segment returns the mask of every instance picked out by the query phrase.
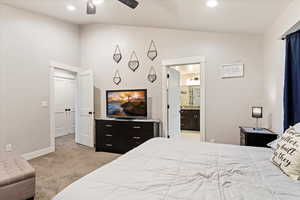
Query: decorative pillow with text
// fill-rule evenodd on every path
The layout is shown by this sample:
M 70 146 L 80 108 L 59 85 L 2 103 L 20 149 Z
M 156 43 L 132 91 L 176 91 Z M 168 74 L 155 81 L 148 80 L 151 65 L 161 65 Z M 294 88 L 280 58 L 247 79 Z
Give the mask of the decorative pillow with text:
M 272 162 L 278 167 L 286 174 L 291 177 L 291 178 L 296 180 L 300 180 L 300 133 L 297 133 L 295 129 L 291 127 L 282 135 L 277 144 L 277 147 L 272 158 Z

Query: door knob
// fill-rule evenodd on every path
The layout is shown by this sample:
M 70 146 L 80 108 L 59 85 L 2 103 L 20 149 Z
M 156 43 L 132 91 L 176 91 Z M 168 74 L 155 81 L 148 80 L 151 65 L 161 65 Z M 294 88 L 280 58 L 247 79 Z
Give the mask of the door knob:
M 87 114 L 91 115 L 95 113 L 94 112 L 90 112 Z

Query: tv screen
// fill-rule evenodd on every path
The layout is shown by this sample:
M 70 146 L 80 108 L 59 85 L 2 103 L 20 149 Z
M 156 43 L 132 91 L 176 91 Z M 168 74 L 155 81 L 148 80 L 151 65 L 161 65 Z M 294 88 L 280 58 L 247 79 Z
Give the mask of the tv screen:
M 107 109 L 107 115 L 108 117 L 119 118 L 146 118 L 147 116 L 147 90 L 143 89 L 141 90 L 117 90 L 107 91 L 107 103 L 106 101 Z

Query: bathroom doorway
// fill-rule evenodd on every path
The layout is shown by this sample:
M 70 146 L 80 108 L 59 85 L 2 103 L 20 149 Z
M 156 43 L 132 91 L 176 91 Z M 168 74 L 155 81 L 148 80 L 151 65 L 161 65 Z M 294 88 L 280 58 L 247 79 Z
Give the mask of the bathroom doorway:
M 179 79 L 180 94 L 180 136 L 184 138 L 191 139 L 200 139 L 200 110 L 201 100 L 200 96 L 201 92 L 200 83 L 201 82 L 200 77 L 200 64 L 191 64 L 189 65 L 181 65 L 169 67 L 172 69 L 177 71 Z
M 163 71 L 163 78 L 162 82 L 163 86 L 163 97 L 162 95 L 163 109 L 167 112 L 163 112 L 163 121 L 167 125 L 163 127 L 163 133 L 165 136 L 170 138 L 179 137 L 204 141 L 206 132 L 205 125 L 205 57 L 187 57 L 176 59 L 166 60 L 162 61 L 164 66 Z

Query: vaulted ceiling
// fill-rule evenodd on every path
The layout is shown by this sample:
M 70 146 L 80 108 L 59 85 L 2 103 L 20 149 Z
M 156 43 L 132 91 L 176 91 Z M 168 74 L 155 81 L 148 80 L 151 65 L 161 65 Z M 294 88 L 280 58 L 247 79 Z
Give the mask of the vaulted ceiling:
M 280 13 L 288 4 L 292 0 L 220 0 L 220 5 L 215 8 L 208 8 L 205 4 L 205 0 L 137 0 L 141 3 L 134 11 L 115 0 L 104 0 L 104 3 L 97 6 L 97 14 L 94 16 L 86 16 L 86 0 L 0 0 L 0 3 L 27 10 L 43 14 L 77 24 L 104 23 L 109 23 L 129 25 L 157 27 L 196 30 L 222 32 L 236 32 L 262 34 L 272 23 Z M 71 12 L 65 8 L 70 4 L 74 5 L 77 9 Z

